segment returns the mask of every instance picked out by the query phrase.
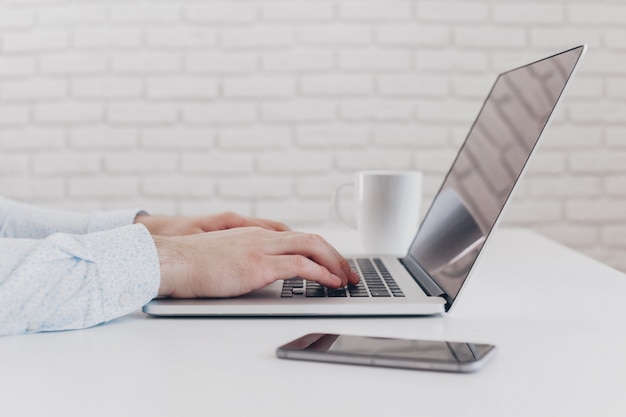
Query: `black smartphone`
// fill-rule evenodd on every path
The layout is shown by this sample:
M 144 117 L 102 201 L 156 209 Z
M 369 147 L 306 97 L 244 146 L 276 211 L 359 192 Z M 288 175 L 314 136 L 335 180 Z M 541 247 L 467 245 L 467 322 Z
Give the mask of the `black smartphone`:
M 483 365 L 495 353 L 495 346 L 491 344 L 388 338 L 315 333 L 306 335 L 277 348 L 276 355 L 280 358 L 306 360 L 337 363 L 438 371 L 459 372 L 472 372 L 480 369 Z

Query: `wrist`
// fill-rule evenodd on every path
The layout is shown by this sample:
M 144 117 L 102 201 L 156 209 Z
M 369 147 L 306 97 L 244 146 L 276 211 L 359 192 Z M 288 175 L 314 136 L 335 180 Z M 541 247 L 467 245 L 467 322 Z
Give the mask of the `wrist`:
M 160 267 L 160 283 L 158 293 L 159 296 L 171 296 L 175 293 L 176 266 L 182 264 L 182 258 L 179 250 L 177 250 L 172 239 L 167 237 L 159 236 L 153 236 Z

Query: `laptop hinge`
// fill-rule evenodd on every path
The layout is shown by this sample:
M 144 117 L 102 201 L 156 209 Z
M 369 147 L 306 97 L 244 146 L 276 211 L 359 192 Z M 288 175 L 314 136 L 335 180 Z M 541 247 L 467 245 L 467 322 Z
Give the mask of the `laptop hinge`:
M 405 266 L 405 267 L 410 274 L 417 283 L 424 291 L 428 296 L 441 296 L 445 298 L 448 303 L 448 298 L 445 292 L 426 272 L 416 261 L 409 256 L 405 257 L 398 260 Z

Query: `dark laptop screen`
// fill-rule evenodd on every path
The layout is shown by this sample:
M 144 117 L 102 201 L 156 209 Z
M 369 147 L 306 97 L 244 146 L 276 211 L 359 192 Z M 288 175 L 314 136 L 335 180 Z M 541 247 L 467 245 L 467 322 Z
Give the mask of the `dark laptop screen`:
M 582 46 L 502 74 L 497 79 L 439 191 L 423 221 L 409 252 L 409 261 L 416 262 L 445 292 L 451 303 L 457 296 L 487 237 L 493 228 L 553 111 L 576 64 L 584 50 Z

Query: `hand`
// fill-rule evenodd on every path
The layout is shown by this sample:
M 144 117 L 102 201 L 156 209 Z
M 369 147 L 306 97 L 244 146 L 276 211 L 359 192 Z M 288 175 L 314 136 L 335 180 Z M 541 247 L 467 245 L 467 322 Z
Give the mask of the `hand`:
M 231 297 L 241 295 L 268 285 L 278 280 L 291 278 L 297 276 L 333 288 L 358 283 L 359 276 L 351 270 L 346 260 L 328 243 L 321 236 L 288 231 L 280 232 L 257 227 L 246 227 L 180 237 L 153 236 L 161 264 L 161 284 L 159 290 L 159 295 L 181 298 L 210 297 Z
M 270 230 L 281 231 L 286 231 L 290 230 L 288 226 L 271 220 L 252 218 L 229 212 L 219 214 L 198 216 L 162 216 L 142 215 L 136 216 L 135 223 L 143 223 L 152 235 L 169 236 L 181 236 L 228 229 L 233 228 L 254 226 Z

